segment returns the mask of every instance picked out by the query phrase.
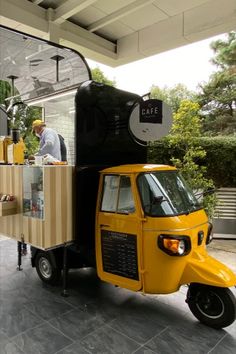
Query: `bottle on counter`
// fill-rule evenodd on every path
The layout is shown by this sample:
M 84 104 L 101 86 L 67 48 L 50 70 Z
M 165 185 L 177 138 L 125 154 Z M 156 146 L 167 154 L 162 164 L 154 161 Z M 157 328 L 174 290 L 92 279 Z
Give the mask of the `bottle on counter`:
M 24 154 L 24 163 L 25 165 L 29 165 L 29 161 L 28 156 L 29 158 L 28 153 L 25 149 Z

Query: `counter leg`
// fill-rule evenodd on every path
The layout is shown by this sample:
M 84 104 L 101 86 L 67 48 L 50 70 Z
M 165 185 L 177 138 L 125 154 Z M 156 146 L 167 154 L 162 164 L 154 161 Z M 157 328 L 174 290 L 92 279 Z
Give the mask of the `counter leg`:
M 67 247 L 68 246 L 64 245 L 63 256 L 63 289 L 61 295 L 64 297 L 68 297 L 69 295 L 68 291 L 67 290 L 68 273 L 67 260 Z
M 18 241 L 17 240 L 17 245 L 18 257 L 18 261 L 17 270 L 21 271 L 22 270 L 21 266 L 22 262 L 21 263 L 22 257 L 22 252 L 21 254 L 22 248 L 22 242 Z

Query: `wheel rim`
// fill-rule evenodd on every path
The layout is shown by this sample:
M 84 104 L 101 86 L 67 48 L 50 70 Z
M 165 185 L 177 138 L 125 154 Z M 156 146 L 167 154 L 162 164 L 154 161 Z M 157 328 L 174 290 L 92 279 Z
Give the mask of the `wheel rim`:
M 52 275 L 52 268 L 50 263 L 47 258 L 43 257 L 41 257 L 39 261 L 39 269 L 41 274 L 45 279 L 49 279 Z
M 219 318 L 223 315 L 224 311 L 224 304 L 220 297 L 215 293 L 211 291 L 209 292 L 199 292 L 196 297 L 196 305 L 198 309 L 203 315 L 208 317 L 209 318 L 215 319 Z

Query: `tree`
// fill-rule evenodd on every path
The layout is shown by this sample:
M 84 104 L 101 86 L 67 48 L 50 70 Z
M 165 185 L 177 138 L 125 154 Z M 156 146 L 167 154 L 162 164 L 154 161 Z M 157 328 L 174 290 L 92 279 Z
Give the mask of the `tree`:
M 111 80 L 107 78 L 99 67 L 97 67 L 91 70 L 92 75 L 92 79 L 97 82 L 105 84 L 111 86 L 116 87 L 116 83 L 115 80 Z
M 215 41 L 210 44 L 211 48 L 213 49 L 216 56 L 212 60 L 213 63 L 219 67 L 223 69 L 231 68 L 236 69 L 236 32 L 230 32 L 226 41 L 220 40 Z
M 174 113 L 177 112 L 180 106 L 182 100 L 184 100 L 189 99 L 189 100 L 193 99 L 194 95 L 194 93 L 189 90 L 188 90 L 186 86 L 180 83 L 171 88 L 166 87 L 166 86 L 162 89 L 157 86 L 153 85 L 152 84 L 150 95 L 151 98 L 155 98 L 163 101 L 170 105 Z
M 4 106 L 6 110 L 9 109 L 7 113 L 10 120 L 9 123 L 9 129 L 15 128 L 20 130 L 20 133 L 24 140 L 27 150 L 30 155 L 35 153 L 38 148 L 38 140 L 32 133 L 32 123 L 37 117 L 41 116 L 41 107 L 30 107 L 20 101 L 20 97 L 16 100 L 7 100 L 5 99 L 11 96 L 12 89 L 10 84 L 6 81 L 0 80 L 0 103 Z M 14 91 L 18 92 L 15 87 Z
M 206 152 L 200 145 L 197 140 L 201 135 L 201 119 L 199 114 L 200 104 L 187 100 L 183 100 L 178 110 L 174 115 L 173 124 L 169 139 L 170 147 L 174 150 L 175 145 L 182 149 L 181 157 L 172 156 L 171 161 L 181 172 L 191 187 L 195 190 L 207 191 L 209 189 L 215 188 L 214 187 L 213 181 L 206 178 L 206 167 L 202 165 L 202 161 L 206 154 Z M 209 216 L 212 216 L 215 204 L 215 196 L 210 195 L 206 195 L 203 200 L 203 204 Z
M 5 105 L 5 100 L 6 98 L 11 96 L 11 85 L 6 81 L 0 80 L 0 104 L 1 104 Z
M 196 98 L 202 109 L 204 131 L 209 135 L 228 135 L 236 133 L 236 32 L 231 32 L 225 41 L 219 40 L 211 43 L 211 48 L 214 50 L 215 56 L 212 60 L 219 70 L 212 74 L 208 82 L 200 85 L 199 86 L 200 91 Z

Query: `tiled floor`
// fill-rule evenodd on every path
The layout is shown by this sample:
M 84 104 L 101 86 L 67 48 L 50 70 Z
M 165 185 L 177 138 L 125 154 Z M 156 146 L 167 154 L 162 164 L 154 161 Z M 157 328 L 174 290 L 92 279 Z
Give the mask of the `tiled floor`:
M 178 293 L 162 296 L 145 296 L 112 286 L 98 280 L 93 270 L 72 271 L 69 275 L 69 287 L 70 295 L 67 299 L 60 296 L 61 287 L 51 287 L 43 285 L 30 263 L 30 255 L 23 257 L 23 271 L 16 271 L 16 241 L 0 238 L 0 354 L 99 354 L 129 354 L 134 353 L 138 354 L 195 353 L 204 353 L 221 354 L 236 353 L 236 322 L 224 330 L 216 330 L 206 327 L 198 322 L 190 312 L 185 302 L 186 288 L 182 288 Z

